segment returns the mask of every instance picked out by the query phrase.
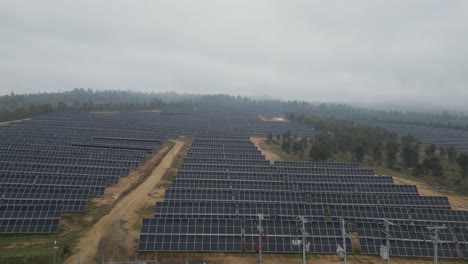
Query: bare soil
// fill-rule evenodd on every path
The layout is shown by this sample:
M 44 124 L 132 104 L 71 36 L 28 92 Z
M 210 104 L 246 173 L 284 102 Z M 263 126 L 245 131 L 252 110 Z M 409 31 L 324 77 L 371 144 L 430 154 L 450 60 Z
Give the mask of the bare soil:
M 96 263 L 100 260 L 104 259 L 105 261 L 120 260 L 124 257 L 133 256 L 136 250 L 137 240 L 139 231 L 135 227 L 141 223 L 140 211 L 151 202 L 154 200 L 149 197 L 153 189 L 170 168 L 177 154 L 185 144 L 180 141 L 174 141 L 175 145 L 164 158 L 148 178 L 135 189 L 121 197 L 126 184 L 131 184 L 136 179 L 131 179 L 123 178 L 121 182 L 116 186 L 108 191 L 97 203 L 105 204 L 110 203 L 114 203 L 113 208 L 81 236 L 77 248 L 71 257 L 64 263 L 75 264 L 79 258 L 82 263 Z M 148 162 L 145 164 L 152 164 Z
M 159 109 L 156 109 L 152 110 L 146 110 L 143 112 L 151 112 L 155 113 L 159 113 L 162 111 Z
M 104 195 L 100 197 L 96 197 L 92 199 L 96 204 L 101 205 L 113 205 L 125 191 L 126 191 L 133 185 L 138 184 L 138 180 L 140 179 L 141 175 L 148 171 L 152 165 L 159 161 L 167 152 L 170 146 L 168 145 L 163 145 L 156 155 L 151 156 L 145 163 L 139 166 L 136 170 L 132 170 L 129 175 L 125 177 L 121 177 L 118 184 L 107 187 Z
M 453 209 L 466 210 L 468 210 L 468 198 L 460 195 L 453 194 L 449 194 L 435 190 L 430 186 L 429 187 L 426 183 L 398 177 L 393 177 L 396 184 L 417 185 L 418 190 L 420 195 L 427 196 L 447 196 L 451 205 Z
M 266 140 L 265 138 L 253 137 L 250 138 L 250 139 L 256 146 L 261 152 L 263 156 L 264 155 L 266 159 L 266 160 L 273 161 L 277 160 L 281 160 L 281 159 L 278 155 L 267 149 L 263 147 L 263 144 L 265 144 Z
M 270 122 L 289 122 L 288 120 L 283 117 L 278 117 L 283 119 L 275 119 L 275 117 L 266 116 L 262 115 L 257 116 L 263 121 Z M 276 118 L 278 118 L 277 116 Z
M 27 119 L 14 120 L 12 121 L 0 122 L 0 125 L 7 125 L 13 122 L 18 122 L 27 120 L 31 120 L 31 118 L 25 118 Z

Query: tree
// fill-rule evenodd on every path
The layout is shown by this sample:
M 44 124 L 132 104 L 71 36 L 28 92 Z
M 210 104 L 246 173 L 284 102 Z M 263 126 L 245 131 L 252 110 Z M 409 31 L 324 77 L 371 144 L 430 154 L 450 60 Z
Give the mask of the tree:
M 279 142 L 281 139 L 281 134 L 277 134 L 276 138 Z
M 304 148 L 302 148 L 299 150 L 299 154 L 298 154 L 300 159 L 303 159 L 305 155 L 305 151 Z
M 272 142 L 273 136 L 271 132 L 269 132 L 268 137 L 268 141 L 270 144 L 271 140 Z
M 394 164 L 395 166 L 398 150 L 399 152 L 399 146 L 398 142 L 394 139 L 392 139 L 388 141 L 386 145 L 386 156 L 387 162 L 389 167 L 393 167 Z
M 308 142 L 309 142 L 306 137 L 303 137 L 301 140 L 302 145 L 304 149 L 307 149 L 308 147 Z
M 425 158 L 422 164 L 422 168 L 423 170 L 426 175 L 431 171 L 433 176 L 438 177 L 442 177 L 444 173 L 443 167 L 438 157 L 428 157 L 426 158 Z
M 302 144 L 300 142 L 296 141 L 294 142 L 293 142 L 292 146 L 292 150 L 295 155 L 298 155 L 299 150 L 302 149 Z
M 460 154 L 456 161 L 460 168 L 462 172 L 462 177 L 465 181 L 468 176 L 468 155 L 463 153 L 461 154 Z
M 401 153 L 401 157 L 405 166 L 408 167 L 414 167 L 419 161 L 419 154 L 416 148 L 411 146 L 404 146 L 402 151 Z
M 314 143 L 313 143 L 309 154 L 312 159 L 316 161 L 324 161 L 328 159 L 332 156 L 332 151 L 333 147 L 332 140 L 331 136 L 327 133 L 325 132 L 316 136 L 315 139 Z
M 57 110 L 60 111 L 65 111 L 67 109 L 67 105 L 62 101 L 60 101 L 57 106 Z
M 362 162 L 366 151 L 364 146 L 361 144 L 356 144 L 353 148 L 353 150 L 355 157 L 358 162 Z
M 405 146 L 412 146 L 415 142 L 416 144 L 416 140 L 413 136 L 409 135 L 406 135 L 401 138 L 402 145 Z
M 380 163 L 382 158 L 382 151 L 380 146 L 376 145 L 372 147 L 372 156 L 374 161 L 378 163 Z
M 418 163 L 413 167 L 412 174 L 412 175 L 417 176 L 419 176 L 425 173 L 425 170 L 422 164 Z
M 434 157 L 431 161 L 432 165 L 432 175 L 436 177 L 442 177 L 444 174 L 443 166 L 442 165 L 439 158 Z
M 455 146 L 450 146 L 447 150 L 447 157 L 448 155 L 449 162 L 453 163 L 456 159 L 457 155 L 457 153 L 454 147 Z
M 291 145 L 289 140 L 284 139 L 282 145 L 282 150 L 289 154 L 290 153 L 290 149 Z
M 441 147 L 438 149 L 441 157 L 445 156 L 446 155 L 446 151 L 445 148 Z
M 319 142 L 311 146 L 310 153 L 310 157 L 315 161 L 325 161 L 330 158 L 332 154 L 331 147 L 331 146 L 323 142 Z
M 427 157 L 429 157 L 433 156 L 436 150 L 436 146 L 431 144 L 432 145 L 427 146 L 425 150 L 425 153 Z

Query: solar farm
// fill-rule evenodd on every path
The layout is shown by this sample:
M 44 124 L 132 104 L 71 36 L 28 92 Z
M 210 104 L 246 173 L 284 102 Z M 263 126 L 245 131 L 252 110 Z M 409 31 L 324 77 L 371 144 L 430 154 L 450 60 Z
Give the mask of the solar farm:
M 458 151 L 468 153 L 468 132 L 464 130 L 448 128 L 441 128 L 415 125 L 397 124 L 385 122 L 369 120 L 356 120 L 356 123 L 363 125 L 380 127 L 393 132 L 400 136 L 411 135 L 422 142 L 444 148 L 453 147 Z
M 312 136 L 317 133 L 314 129 L 295 123 L 261 121 L 259 115 L 277 116 L 277 110 L 263 110 L 258 107 L 242 108 L 206 105 L 195 108 L 170 108 L 155 112 L 136 111 L 107 114 L 76 112 L 53 113 L 0 127 L 0 234 L 29 233 L 59 233 L 62 213 L 70 212 L 81 213 L 85 211 L 89 198 L 103 196 L 107 187 L 119 184 L 120 180 L 147 160 L 148 156 L 170 139 L 184 135 L 194 139 L 170 187 L 165 191 L 164 200 L 155 203 L 153 217 L 142 219 L 137 251 L 142 252 L 160 252 L 293 253 L 302 252 L 303 246 L 296 242 L 304 240 L 308 253 L 335 254 L 339 245 L 345 247 L 348 255 L 357 251 L 349 233 L 357 236 L 360 254 L 379 255 L 381 246 L 388 240 L 391 256 L 412 257 L 434 257 L 434 242 L 439 258 L 468 258 L 468 211 L 453 209 L 446 196 L 421 196 L 416 185 L 396 185 L 392 176 L 376 176 L 373 170 L 362 168 L 356 163 L 293 161 L 269 161 L 249 138 L 253 136 L 266 137 L 270 132 L 274 135 L 287 132 L 299 135 Z M 427 227 L 442 227 L 435 240 L 434 230 Z

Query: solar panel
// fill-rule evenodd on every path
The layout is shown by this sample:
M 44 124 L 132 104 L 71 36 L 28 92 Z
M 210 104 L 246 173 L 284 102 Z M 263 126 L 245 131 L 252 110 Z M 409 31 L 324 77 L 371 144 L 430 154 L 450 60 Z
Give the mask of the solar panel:
M 241 224 L 240 220 L 219 219 L 176 219 L 152 218 L 154 219 L 144 218 L 142 224 L 138 248 L 141 251 L 176 251 L 223 252 L 242 252 L 241 231 Z
M 404 256 L 429 257 L 434 255 L 433 248 L 433 244 L 429 230 L 425 226 L 405 225 L 400 225 L 396 226 L 390 226 L 390 254 L 393 256 Z M 357 228 L 361 249 L 361 253 L 366 254 L 380 254 L 380 245 L 385 242 L 385 237 L 382 226 L 376 223 L 357 223 Z M 438 254 L 440 257 L 455 258 L 459 257 L 456 249 L 456 245 L 450 232 L 443 232 L 439 234 L 441 242 L 438 246 Z

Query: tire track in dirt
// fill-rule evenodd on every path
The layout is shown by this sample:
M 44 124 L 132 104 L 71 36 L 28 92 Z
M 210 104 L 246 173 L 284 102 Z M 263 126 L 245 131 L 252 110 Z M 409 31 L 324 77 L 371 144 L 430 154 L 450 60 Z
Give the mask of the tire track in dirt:
M 129 256 L 133 255 L 136 248 L 136 243 L 134 237 L 130 235 L 132 227 L 131 225 L 137 221 L 141 221 L 137 212 L 145 205 L 148 196 L 156 185 L 170 168 L 179 151 L 181 150 L 185 143 L 180 141 L 174 140 L 175 145 L 173 147 L 160 163 L 153 171 L 149 177 L 136 188 L 118 201 L 109 213 L 103 217 L 88 230 L 81 237 L 76 250 L 73 255 L 69 257 L 65 263 L 69 264 L 73 264 L 77 263 L 79 258 L 80 263 L 96 263 L 96 257 L 98 250 L 103 238 L 110 238 L 120 243 L 118 250 L 126 252 L 117 252 L 121 255 Z

